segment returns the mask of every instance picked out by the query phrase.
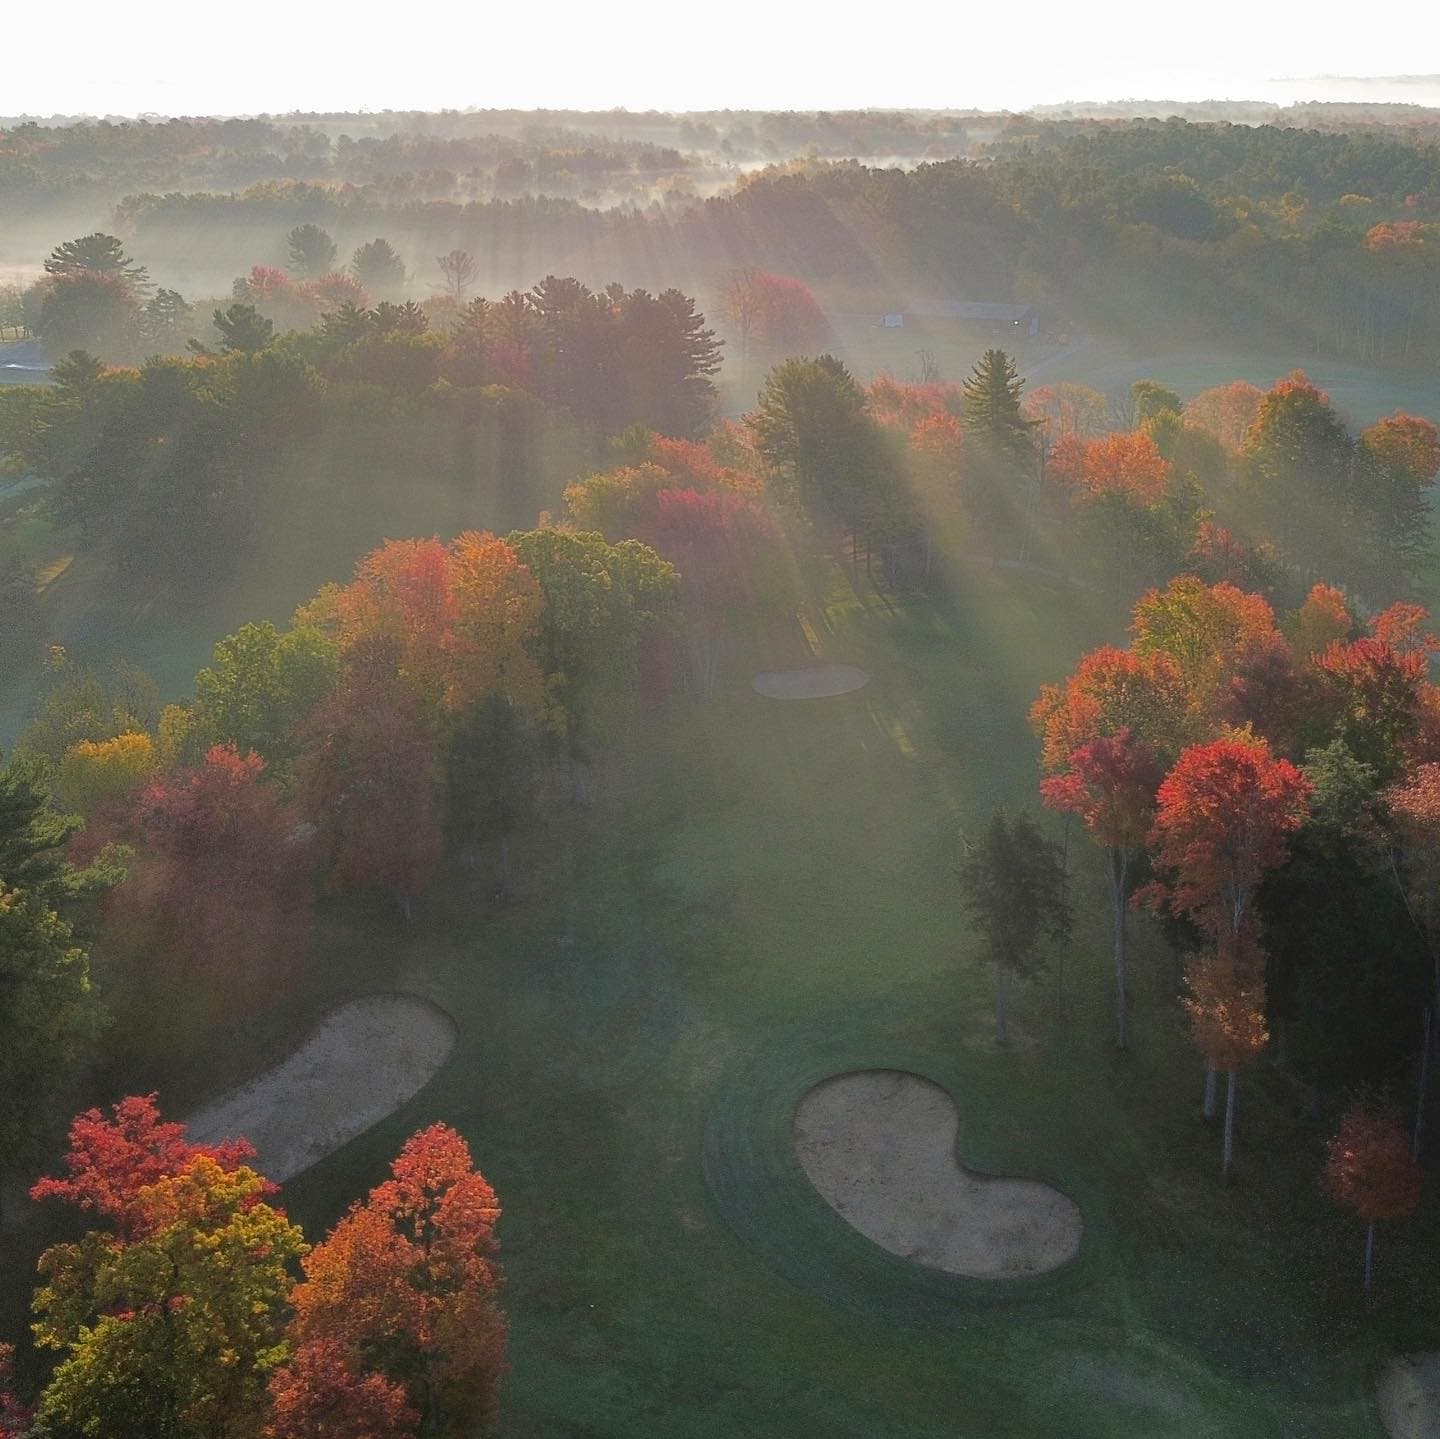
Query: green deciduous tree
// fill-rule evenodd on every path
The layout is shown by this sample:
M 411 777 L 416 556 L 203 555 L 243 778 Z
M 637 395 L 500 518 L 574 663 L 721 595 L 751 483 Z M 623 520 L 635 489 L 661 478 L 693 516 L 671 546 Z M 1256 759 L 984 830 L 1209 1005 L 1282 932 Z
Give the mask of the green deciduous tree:
M 197 1153 L 137 1193 L 133 1230 L 125 1237 L 95 1229 L 78 1243 L 53 1245 L 40 1259 L 45 1282 L 35 1297 L 37 1343 L 64 1355 L 39 1400 L 36 1433 L 62 1439 L 123 1433 L 166 1439 L 206 1439 L 254 1432 L 263 1411 L 268 1375 L 284 1358 L 283 1309 L 291 1284 L 287 1266 L 306 1251 L 300 1230 L 265 1200 L 266 1182 L 249 1167 L 226 1168 L 211 1154 Z
M 0 876 L 0 999 L 3 1003 L 4 1043 L 0 1050 L 0 1192 L 17 1167 L 36 1158 L 49 1138 L 58 1105 L 67 1098 L 103 1024 L 104 1012 L 91 985 L 87 950 L 75 943 L 72 931 L 37 892 L 12 887 Z
M 334 688 L 340 677 L 339 647 L 316 628 L 304 626 L 281 633 L 269 621 L 249 624 L 216 644 L 211 665 L 197 672 L 194 720 L 212 742 L 231 742 L 241 751 L 254 750 L 273 767 L 286 767 L 300 750 L 296 730 Z

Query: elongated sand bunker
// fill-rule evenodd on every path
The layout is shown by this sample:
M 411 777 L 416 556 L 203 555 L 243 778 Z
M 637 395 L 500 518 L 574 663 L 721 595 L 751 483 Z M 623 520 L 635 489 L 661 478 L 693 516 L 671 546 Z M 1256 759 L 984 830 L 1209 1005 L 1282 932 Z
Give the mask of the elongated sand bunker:
M 273 1181 L 282 1182 L 314 1164 L 399 1108 L 428 1082 L 448 1057 L 456 1038 L 454 1022 L 435 1005 L 412 995 L 376 995 L 350 1001 L 332 1010 L 304 1043 L 279 1065 L 189 1117 L 189 1137 L 199 1143 L 244 1135 L 256 1147 L 258 1169 Z
M 1377 1385 L 1377 1398 L 1382 1420 L 1392 1439 L 1440 1439 L 1440 1350 L 1397 1358 L 1387 1365 Z
M 760 673 L 753 678 L 752 687 L 762 696 L 777 699 L 818 699 L 843 695 L 860 689 L 869 683 L 869 676 L 863 669 L 848 665 L 824 665 L 791 670 Z
M 962 1167 L 955 1152 L 959 1115 L 947 1091 L 918 1075 L 894 1070 L 865 1070 L 834 1076 L 810 1089 L 796 1108 L 793 1125 L 794 1144 L 801 1167 L 827 1203 L 860 1233 L 890 1252 L 927 1267 L 976 1278 L 1009 1278 L 1051 1271 L 1075 1257 L 1083 1229 L 1079 1208 L 1061 1192 L 1034 1180 L 978 1177 Z

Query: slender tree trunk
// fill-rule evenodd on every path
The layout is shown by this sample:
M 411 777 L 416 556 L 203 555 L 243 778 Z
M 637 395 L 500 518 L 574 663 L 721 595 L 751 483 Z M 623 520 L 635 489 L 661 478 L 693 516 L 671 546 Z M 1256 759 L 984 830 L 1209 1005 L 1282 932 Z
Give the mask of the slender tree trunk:
M 1237 1077 L 1235 1069 L 1227 1071 L 1227 1092 L 1224 1127 L 1224 1134 L 1222 1160 L 1222 1177 L 1228 1181 L 1233 1154 L 1233 1141 L 1236 1105 Z
M 412 920 L 412 900 L 410 895 L 405 893 L 398 893 L 396 897 L 399 908 L 402 915 L 407 924 Z
M 1276 1020 L 1276 1042 L 1274 1064 L 1277 1069 L 1284 1070 L 1288 1062 L 1288 1019 L 1281 1017 Z
M 1202 1110 L 1203 1116 L 1207 1119 L 1212 1119 L 1216 1111 L 1217 1089 L 1217 1074 L 1213 1063 L 1207 1060 L 1206 1065 Z
M 1003 1047 L 1008 1045 L 1007 1017 L 1008 992 L 1010 981 L 1010 968 L 1003 964 L 998 967 L 995 1004 L 996 1044 Z
M 1114 927 L 1115 1014 L 1116 1030 L 1116 1048 L 1124 1050 L 1127 1044 L 1126 966 L 1126 929 L 1125 894 L 1128 865 L 1128 853 L 1122 849 L 1116 848 L 1111 851 L 1110 870 Z
M 1373 1220 L 1368 1223 L 1366 1232 L 1363 1289 L 1367 1297 L 1371 1294 L 1373 1282 L 1374 1255 L 1376 1231 L 1376 1224 Z
M 1418 1162 L 1423 1149 L 1425 1120 L 1430 1095 L 1433 1043 L 1435 1027 L 1435 1011 L 1427 1006 L 1423 1018 L 1422 1053 L 1417 1088 L 1417 1103 L 1412 1146 L 1412 1159 Z

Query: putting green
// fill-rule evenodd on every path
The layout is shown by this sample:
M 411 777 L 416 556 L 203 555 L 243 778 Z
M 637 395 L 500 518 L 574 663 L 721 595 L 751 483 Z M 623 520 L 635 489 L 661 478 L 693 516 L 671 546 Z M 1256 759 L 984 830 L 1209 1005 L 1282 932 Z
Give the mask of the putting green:
M 821 665 L 792 670 L 761 673 L 754 677 L 752 687 L 762 696 L 775 699 L 816 699 L 833 697 L 859 690 L 869 683 L 869 675 L 862 669 L 849 665 Z

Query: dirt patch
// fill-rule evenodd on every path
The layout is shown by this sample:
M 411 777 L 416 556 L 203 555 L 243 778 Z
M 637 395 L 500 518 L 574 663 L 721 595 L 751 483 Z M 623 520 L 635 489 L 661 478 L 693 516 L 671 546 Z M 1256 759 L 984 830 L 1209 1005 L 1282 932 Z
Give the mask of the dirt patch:
M 955 1152 L 959 1115 L 947 1091 L 918 1075 L 892 1070 L 865 1070 L 835 1076 L 810 1089 L 797 1107 L 792 1125 L 795 1150 L 803 1170 L 828 1204 L 862 1234 L 890 1252 L 927 1267 L 978 1278 L 1010 1278 L 1053 1270 L 1077 1254 L 1083 1227 L 1079 1208 L 1064 1194 L 1038 1181 L 976 1176 L 962 1167 Z
M 452 1019 L 430 1002 L 408 995 L 375 995 L 351 1001 L 332 1010 L 304 1043 L 279 1065 L 203 1108 L 188 1119 L 189 1138 L 202 1143 L 243 1135 L 255 1145 L 259 1171 L 279 1183 L 314 1164 L 399 1108 L 425 1085 L 447 1058 L 457 1037 Z
M 1397 1358 L 1388 1364 L 1379 1379 L 1376 1396 L 1384 1426 L 1393 1439 L 1440 1439 L 1440 1350 Z
M 781 699 L 821 699 L 846 694 L 860 689 L 869 683 L 869 676 L 863 669 L 849 665 L 826 665 L 762 673 L 753 677 L 752 686 L 756 692 L 768 698 Z

